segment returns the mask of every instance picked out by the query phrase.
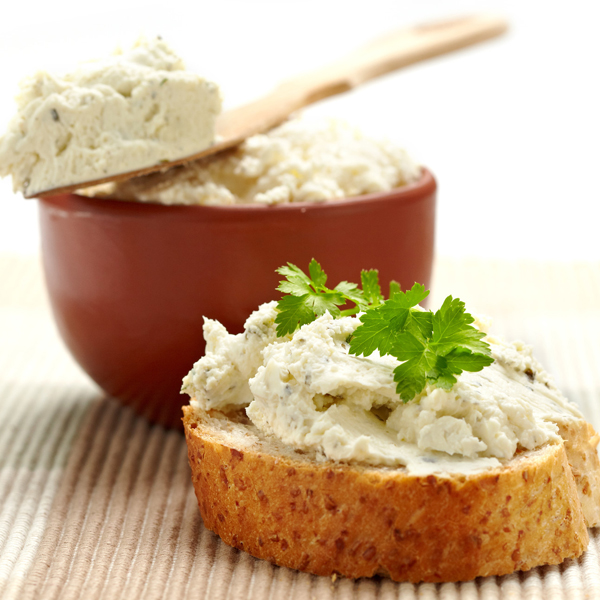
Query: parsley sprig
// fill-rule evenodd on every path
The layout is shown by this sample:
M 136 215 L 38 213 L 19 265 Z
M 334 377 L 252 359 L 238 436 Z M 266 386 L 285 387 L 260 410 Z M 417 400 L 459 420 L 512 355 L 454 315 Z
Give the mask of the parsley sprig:
M 417 306 L 430 294 L 423 285 L 415 283 L 409 291 L 402 292 L 397 282 L 391 282 L 389 298 L 385 300 L 381 292 L 377 270 L 361 271 L 362 290 L 356 284 L 344 281 L 332 289 L 326 287 L 327 276 L 314 258 L 309 265 L 309 275 L 291 263 L 276 270 L 285 277 L 277 289 L 287 295 L 278 302 L 277 333 L 280 337 L 293 332 L 297 327 L 311 322 L 328 310 L 334 318 L 365 312 L 360 318 L 361 324 L 355 331 L 350 341 L 350 353 L 367 357 L 377 350 L 382 355 L 390 355 L 402 362 L 394 371 L 397 392 L 405 403 L 410 401 L 429 384 L 444 389 L 450 389 L 457 381 L 456 376 L 465 371 L 476 372 L 493 363 L 489 345 L 481 339 L 486 335 L 471 325 L 475 319 L 465 311 L 465 303 L 448 295 L 438 312 L 426 311 Z M 341 309 L 349 303 L 355 304 L 351 308 Z
M 380 306 L 367 311 L 360 318 L 361 324 L 355 331 L 350 343 L 350 354 L 369 356 L 376 350 L 381 354 L 388 354 L 404 362 L 394 369 L 394 380 L 397 385 L 396 390 L 404 402 L 408 402 L 423 390 L 427 384 L 444 389 L 450 389 L 457 381 L 456 376 L 465 371 L 476 372 L 493 363 L 489 345 L 481 339 L 486 335 L 471 325 L 475 319 L 465 311 L 465 304 L 457 298 L 447 297 L 439 310 L 434 313 L 415 308 L 429 293 L 421 284 L 415 283 L 407 293 L 400 292 Z
M 279 283 L 277 289 L 287 295 L 278 302 L 278 314 L 275 321 L 277 328 L 277 334 L 280 338 L 289 333 L 293 333 L 297 327 L 311 322 L 327 311 L 334 317 L 349 316 L 384 303 L 376 270 L 366 270 L 361 272 L 362 290 L 357 284 L 343 281 L 332 289 L 326 288 L 327 276 L 317 261 L 313 258 L 309 265 L 309 275 L 305 274 L 301 269 L 290 263 L 286 266 L 280 267 L 277 272 L 287 278 Z M 390 284 L 390 296 L 399 291 L 401 287 L 393 280 Z M 345 309 L 341 308 L 349 303 L 355 305 Z

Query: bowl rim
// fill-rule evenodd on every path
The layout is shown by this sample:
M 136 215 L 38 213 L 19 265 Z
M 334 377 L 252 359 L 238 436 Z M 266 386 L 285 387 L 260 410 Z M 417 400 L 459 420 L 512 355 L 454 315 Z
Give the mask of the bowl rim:
M 41 198 L 37 199 L 47 204 L 60 205 L 63 209 L 66 202 L 74 201 L 78 204 L 83 203 L 90 207 L 108 210 L 118 207 L 122 209 L 135 207 L 135 211 L 193 211 L 197 213 L 202 212 L 210 214 L 258 214 L 266 212 L 275 213 L 298 212 L 333 210 L 345 207 L 357 207 L 363 204 L 370 204 L 388 201 L 411 201 L 436 190 L 437 184 L 433 174 L 425 167 L 421 166 L 421 177 L 416 181 L 387 191 L 365 194 L 344 198 L 310 202 L 292 202 L 277 204 L 265 204 L 255 203 L 224 205 L 208 205 L 168 204 L 152 201 L 145 201 L 123 200 L 115 198 L 108 198 L 90 197 L 75 193 L 63 194 Z

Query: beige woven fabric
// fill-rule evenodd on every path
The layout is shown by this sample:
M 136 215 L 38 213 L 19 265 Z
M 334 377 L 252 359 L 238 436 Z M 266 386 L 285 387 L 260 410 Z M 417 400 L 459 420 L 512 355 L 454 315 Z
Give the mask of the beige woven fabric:
M 202 525 L 190 481 L 183 435 L 152 426 L 101 394 L 73 362 L 59 340 L 46 302 L 38 260 L 0 256 L 0 597 L 8 599 L 177 599 L 359 599 L 561 599 L 600 598 L 600 531 L 592 530 L 590 547 L 580 560 L 500 578 L 487 578 L 463 584 L 423 585 L 399 584 L 383 579 L 353 581 L 315 577 L 280 568 L 228 547 Z M 536 353 L 568 395 L 579 403 L 597 429 L 600 423 L 600 264 L 553 264 L 442 260 L 437 263 L 431 305 L 436 307 L 449 292 L 466 301 L 469 310 L 495 316 L 494 331 L 535 344 Z

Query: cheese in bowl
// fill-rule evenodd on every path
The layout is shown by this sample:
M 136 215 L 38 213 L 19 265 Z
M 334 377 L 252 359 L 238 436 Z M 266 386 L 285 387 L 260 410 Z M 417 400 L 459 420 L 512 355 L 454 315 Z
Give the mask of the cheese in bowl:
M 387 192 L 418 181 L 421 175 L 421 167 L 403 148 L 387 140 L 378 140 L 364 135 L 356 128 L 342 121 L 295 118 L 266 133 L 250 137 L 236 149 L 210 159 L 201 160 L 163 174 L 156 174 L 93 190 L 92 194 L 123 199 L 175 204 L 227 206 L 253 204 L 272 205 L 303 202 L 320 202 L 343 199 L 367 194 Z

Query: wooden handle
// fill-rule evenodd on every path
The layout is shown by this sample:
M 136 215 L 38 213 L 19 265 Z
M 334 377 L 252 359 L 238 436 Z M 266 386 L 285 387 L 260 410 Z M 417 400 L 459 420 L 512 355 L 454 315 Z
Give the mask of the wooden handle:
M 284 82 L 268 95 L 256 101 L 223 114 L 218 122 L 218 134 L 225 139 L 244 138 L 259 132 L 268 130 L 286 120 L 293 112 L 327 97 L 347 91 L 367 81 L 403 67 L 495 37 L 506 31 L 508 22 L 500 18 L 487 16 L 472 16 L 453 20 L 416 26 L 386 35 L 352 53 L 341 60 L 325 67 Z M 239 135 L 244 130 L 244 137 Z

